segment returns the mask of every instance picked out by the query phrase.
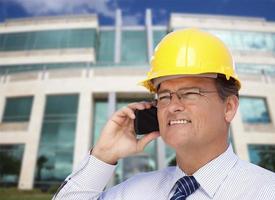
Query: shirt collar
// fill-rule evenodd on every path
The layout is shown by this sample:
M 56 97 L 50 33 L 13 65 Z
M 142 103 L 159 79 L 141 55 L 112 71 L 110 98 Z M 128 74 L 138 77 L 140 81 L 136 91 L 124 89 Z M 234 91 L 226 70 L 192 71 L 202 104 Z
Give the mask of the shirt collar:
M 238 158 L 234 153 L 231 145 L 229 145 L 229 146 L 225 152 L 202 167 L 192 175 L 196 178 L 196 179 L 200 185 L 200 189 L 202 189 L 209 197 L 213 198 L 220 185 L 221 185 L 223 181 L 227 176 L 232 168 L 237 162 Z M 178 179 L 186 175 L 177 165 L 172 182 L 173 186 L 174 186 Z

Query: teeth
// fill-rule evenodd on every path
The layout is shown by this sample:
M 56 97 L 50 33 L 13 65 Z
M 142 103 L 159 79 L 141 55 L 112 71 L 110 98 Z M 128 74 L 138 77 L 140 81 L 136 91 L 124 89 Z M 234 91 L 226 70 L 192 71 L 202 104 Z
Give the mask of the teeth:
M 182 120 L 172 120 L 168 123 L 171 125 L 178 124 L 186 124 L 192 122 L 189 120 L 184 119 Z

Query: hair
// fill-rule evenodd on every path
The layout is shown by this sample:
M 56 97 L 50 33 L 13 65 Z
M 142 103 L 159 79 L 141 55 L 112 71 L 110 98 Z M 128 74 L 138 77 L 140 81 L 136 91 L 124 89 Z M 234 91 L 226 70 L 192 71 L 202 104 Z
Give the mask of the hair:
M 218 74 L 218 77 L 216 79 L 216 87 L 219 95 L 222 100 L 225 101 L 227 97 L 228 97 L 232 95 L 238 96 L 236 97 L 239 98 L 239 87 L 237 81 L 231 77 L 230 78 L 228 81 L 225 76 L 226 75 L 220 74 Z

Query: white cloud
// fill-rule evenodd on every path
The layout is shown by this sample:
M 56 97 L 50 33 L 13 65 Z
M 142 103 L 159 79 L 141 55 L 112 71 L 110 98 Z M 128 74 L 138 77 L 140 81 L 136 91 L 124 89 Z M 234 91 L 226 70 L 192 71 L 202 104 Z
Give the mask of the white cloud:
M 168 12 L 166 9 L 161 8 L 161 9 L 158 10 L 159 14 L 161 15 L 165 15 L 166 16 Z
M 142 21 L 144 17 L 145 16 L 140 13 L 135 13 L 137 14 L 129 15 L 124 15 L 122 18 L 123 24 L 126 25 L 136 25 L 140 24 L 141 20 Z
M 22 6 L 25 11 L 30 14 L 35 16 L 51 14 L 57 14 L 61 13 L 68 14 L 83 13 L 87 13 L 94 12 L 110 18 L 114 18 L 115 14 L 115 10 L 112 6 L 110 2 L 112 1 L 110 0 L 9 0 L 21 6 Z
M 153 10 L 153 19 L 155 20 L 152 20 L 157 22 L 157 24 L 162 25 L 167 25 L 169 18 L 169 16 L 170 18 L 169 13 L 167 9 L 160 8 L 162 9 L 155 10 L 157 9 Z

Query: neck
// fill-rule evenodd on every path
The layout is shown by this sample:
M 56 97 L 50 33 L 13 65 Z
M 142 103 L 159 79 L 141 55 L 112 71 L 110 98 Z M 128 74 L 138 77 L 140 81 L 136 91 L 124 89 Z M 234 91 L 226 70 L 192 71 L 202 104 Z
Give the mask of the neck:
M 226 144 L 220 145 L 222 144 L 204 148 L 201 147 L 199 148 L 188 149 L 184 149 L 176 151 L 177 164 L 181 170 L 185 172 L 188 175 L 192 175 L 198 170 L 205 165 L 220 155 L 225 152 L 228 147 L 228 143 L 224 143 Z

